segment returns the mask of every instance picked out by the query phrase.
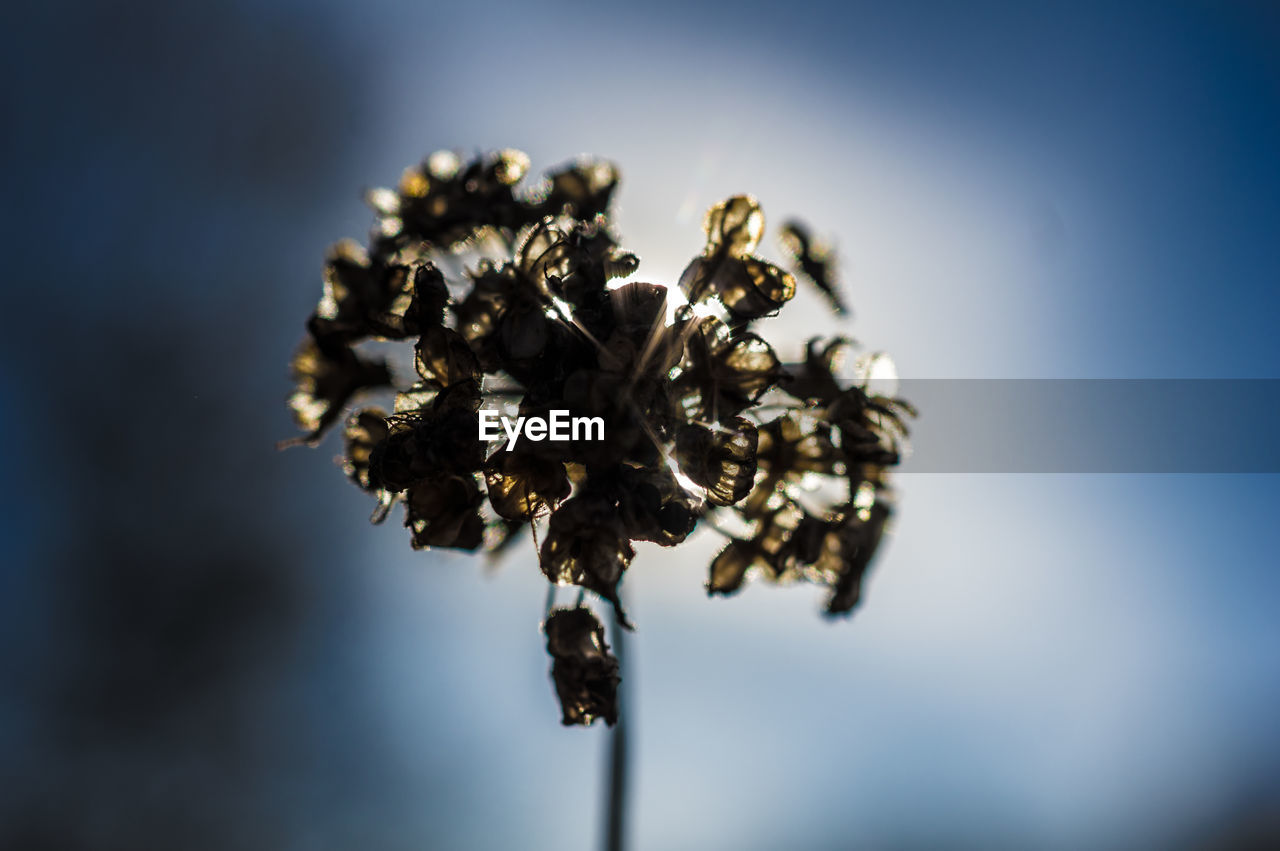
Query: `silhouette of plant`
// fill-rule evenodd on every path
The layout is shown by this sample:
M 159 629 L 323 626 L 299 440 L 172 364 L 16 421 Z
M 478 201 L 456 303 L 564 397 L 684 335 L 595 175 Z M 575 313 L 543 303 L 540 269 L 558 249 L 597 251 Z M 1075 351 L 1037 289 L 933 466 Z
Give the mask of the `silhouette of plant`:
M 733 594 L 753 570 L 774 581 L 804 580 L 830 586 L 828 614 L 849 613 L 860 601 L 863 579 L 892 510 L 888 470 L 898 463 L 911 407 L 904 401 L 871 392 L 865 381 L 838 381 L 837 364 L 849 340 L 810 341 L 804 362 L 785 366 L 751 323 L 776 313 L 796 292 L 794 275 L 755 255 L 764 233 L 764 215 L 754 198 L 737 195 L 711 207 L 704 222 L 706 245 L 673 287 L 633 280 L 640 260 L 620 247 L 609 216 L 619 172 L 609 163 L 585 158 L 552 171 L 538 185 L 522 187 L 529 160 L 520 151 L 504 150 L 463 163 L 452 153 L 437 153 L 404 174 L 399 187 L 367 194 L 379 218 L 367 249 L 346 241 L 333 248 L 325 266 L 324 291 L 291 367 L 297 386 L 289 402 L 303 436 L 289 442 L 315 444 L 362 393 L 395 388 L 394 409 L 363 408 L 348 416 L 344 428 L 346 475 L 376 499 L 375 523 L 400 502 L 413 547 L 500 551 L 530 526 L 543 573 L 554 586 L 576 585 L 613 605 L 616 625 L 630 629 L 618 592 L 639 540 L 673 548 L 706 523 L 730 538 L 709 566 L 708 593 Z M 544 629 L 565 725 L 617 721 L 619 670 L 601 624 L 580 597 L 575 608 L 549 610 Z M 477 420 L 482 406 L 534 418 L 558 410 L 604 420 L 603 440 L 481 440 Z M 780 240 L 796 271 L 843 314 L 832 257 L 798 221 L 784 226 Z M 416 379 L 396 388 L 392 365 L 356 348 L 369 340 L 414 342 Z

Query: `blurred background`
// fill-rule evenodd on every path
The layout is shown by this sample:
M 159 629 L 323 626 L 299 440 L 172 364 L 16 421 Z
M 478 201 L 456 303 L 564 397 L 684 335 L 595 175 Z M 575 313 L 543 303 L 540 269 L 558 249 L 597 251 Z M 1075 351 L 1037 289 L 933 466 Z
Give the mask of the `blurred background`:
M 489 4 L 234 2 L 53 3 L 6 8 L 3 47 L 5 287 L 0 433 L 9 451 L 0 499 L 0 847 L 19 849 L 522 849 L 595 847 L 599 834 L 606 731 L 561 728 L 539 627 L 546 587 L 528 546 L 491 570 L 480 559 L 410 551 L 406 530 L 366 523 L 370 505 L 332 463 L 339 441 L 277 454 L 274 441 L 289 435 L 287 363 L 318 294 L 325 247 L 372 224 L 359 196 L 435 149 L 523 148 L 539 171 L 585 151 L 620 163 L 619 226 L 646 279 L 670 283 L 701 245 L 701 212 L 730 193 L 754 192 L 772 225 L 798 214 L 837 245 L 854 318 L 838 323 L 806 292 L 766 332 L 798 347 L 810 333 L 850 333 L 914 378 L 1279 378 L 1280 12 L 1273 3 L 1034 4 L 801 3 Z M 633 849 L 930 848 L 1237 848 L 1280 845 L 1279 478 L 1273 475 L 940 475 L 900 476 L 900 516 L 851 621 L 823 620 L 819 588 L 752 586 L 735 598 L 708 600 L 702 588 L 714 538 L 667 553 L 642 546 L 625 587 L 637 631 L 626 647 L 633 753 L 629 834 Z M 923 411 L 917 441 L 947 436 Z

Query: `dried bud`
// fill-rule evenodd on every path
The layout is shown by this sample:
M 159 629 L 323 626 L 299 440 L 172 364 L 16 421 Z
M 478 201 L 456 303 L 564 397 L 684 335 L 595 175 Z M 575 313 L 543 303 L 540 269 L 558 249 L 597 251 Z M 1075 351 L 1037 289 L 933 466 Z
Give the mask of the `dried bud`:
M 748 332 L 734 333 L 727 326 L 710 316 L 699 322 L 696 330 L 690 335 L 686 348 L 686 356 L 674 385 L 684 399 L 682 406 L 693 420 L 720 421 L 732 418 L 751 406 L 768 390 L 779 382 L 786 374 L 770 345 L 757 335 Z
M 549 174 L 551 189 L 546 204 L 548 210 L 555 213 L 565 212 L 582 221 L 588 221 L 606 213 L 614 190 L 618 182 L 618 171 L 612 163 L 588 159 L 583 159 Z
M 456 331 L 440 326 L 433 326 L 424 331 L 416 347 L 416 369 L 423 382 L 431 387 L 442 388 L 464 382 L 478 381 L 481 373 L 478 359 L 466 340 Z
M 371 459 L 375 449 L 389 434 L 384 411 L 376 407 L 358 411 L 349 418 L 344 429 L 344 444 L 343 469 L 346 474 L 358 487 L 377 496 L 378 504 L 371 516 L 371 521 L 376 524 L 384 521 L 395 499 L 393 493 L 377 486 L 371 475 Z
M 563 462 L 537 456 L 528 448 L 523 452 L 496 452 L 485 474 L 489 501 L 497 515 L 510 520 L 530 520 L 552 508 L 569 496 L 571 487 Z
M 731 505 L 745 498 L 752 488 L 757 470 L 756 454 L 758 443 L 758 433 L 754 424 L 742 417 L 736 417 L 726 423 L 723 431 L 715 432 L 703 426 L 689 425 L 682 427 L 677 437 L 677 456 L 682 472 L 692 480 L 707 489 L 707 500 L 717 506 Z
M 635 554 L 614 504 L 599 494 L 586 494 L 571 498 L 552 513 L 547 536 L 540 551 L 541 566 L 545 575 L 556 585 L 575 585 L 591 590 L 612 603 L 619 612 L 619 618 L 625 623 L 620 607 L 617 586 Z
M 451 475 L 428 479 L 415 485 L 408 491 L 406 499 L 407 510 L 405 524 L 413 532 L 412 542 L 413 548 L 442 547 L 470 550 L 477 549 L 483 541 L 485 525 L 478 511 L 484 497 L 473 475 L 458 476 Z
M 323 349 L 315 339 L 309 337 L 298 350 L 291 365 L 296 388 L 289 400 L 296 424 L 307 432 L 305 441 L 314 442 L 340 417 L 344 406 L 360 391 L 390 385 L 391 377 L 385 362 L 362 359 L 344 345 Z
M 877 550 L 887 521 L 891 513 L 888 507 L 881 503 L 877 503 L 870 508 L 870 516 L 864 521 L 855 515 L 846 519 L 845 523 L 835 532 L 831 547 L 823 555 L 830 554 L 828 561 L 836 573 L 833 593 L 826 611 L 831 615 L 847 614 L 860 603 L 862 583 L 868 567 Z
M 765 222 L 763 213 L 758 202 L 751 196 L 740 195 L 732 197 L 713 206 L 708 212 L 704 221 L 704 231 L 706 238 L 705 256 L 745 257 L 755 251 L 763 235 Z
M 578 725 L 589 726 L 598 718 L 603 718 L 607 726 L 611 726 L 617 721 L 618 709 L 617 691 L 620 683 L 618 660 L 610 654 L 603 627 L 588 608 L 554 610 L 543 627 L 547 638 L 547 649 L 553 660 L 551 673 L 562 708 L 562 723 L 567 726 Z

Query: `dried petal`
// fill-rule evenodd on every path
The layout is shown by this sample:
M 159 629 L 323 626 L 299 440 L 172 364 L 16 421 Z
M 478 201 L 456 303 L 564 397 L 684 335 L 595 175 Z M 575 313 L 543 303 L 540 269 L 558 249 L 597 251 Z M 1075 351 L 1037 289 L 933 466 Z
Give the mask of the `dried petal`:
M 623 465 L 613 486 L 613 497 L 617 502 L 619 515 L 628 536 L 633 540 L 651 541 L 664 546 L 672 546 L 683 541 L 695 526 L 700 512 L 691 497 L 678 483 L 668 467 L 645 468 Z
M 731 541 L 712 562 L 708 586 L 708 594 L 729 594 L 739 589 L 750 567 L 762 567 L 770 578 L 779 579 L 790 574 L 790 566 L 787 562 L 787 544 L 803 520 L 804 512 L 792 503 L 784 503 L 781 507 L 771 510 L 758 521 L 758 531 L 750 540 L 736 539 Z
M 764 226 L 764 215 L 756 199 L 747 195 L 737 195 L 715 205 L 708 212 L 704 221 L 704 231 L 706 238 L 705 254 L 709 256 L 720 255 L 732 257 L 743 257 L 754 252 L 763 236 Z
M 447 475 L 434 477 L 414 485 L 407 493 L 405 526 L 412 530 L 412 545 L 414 549 L 440 547 L 476 550 L 483 542 L 485 526 L 478 509 L 484 498 L 474 476 Z
M 824 555 L 824 544 L 834 525 L 809 514 L 805 514 L 787 540 L 779 552 L 781 564 L 784 570 L 813 565 Z
M 760 465 L 775 475 L 785 475 L 796 479 L 807 473 L 838 475 L 837 465 L 842 455 L 833 442 L 831 425 L 818 419 L 813 414 L 801 412 L 788 412 L 760 426 L 757 456 Z
M 489 501 L 495 512 L 501 517 L 512 520 L 531 520 L 539 514 L 554 507 L 570 495 L 571 487 L 563 463 L 556 460 L 540 457 L 529 452 L 503 452 L 495 453 L 485 474 Z
M 546 209 L 554 213 L 565 212 L 581 220 L 589 220 L 606 212 L 613 192 L 617 185 L 619 177 L 617 167 L 604 160 L 582 159 L 547 174 L 552 186 L 546 202 Z
M 850 464 L 870 464 L 878 466 L 892 466 L 899 463 L 903 446 L 909 433 L 905 418 L 916 413 L 911 406 L 898 400 L 868 394 L 863 388 L 854 386 L 840 393 L 828 408 L 830 420 L 840 429 L 843 451 Z
M 709 596 L 717 594 L 728 595 L 738 591 L 744 582 L 748 571 L 756 561 L 756 549 L 750 542 L 734 540 L 730 542 L 713 560 L 710 567 L 710 575 L 707 587 Z
M 738 319 L 751 320 L 775 313 L 795 295 L 795 282 L 791 275 L 771 264 L 755 258 L 745 258 L 722 264 L 715 277 L 714 284 L 721 300 L 729 311 Z
M 481 375 L 479 360 L 464 337 L 454 330 L 441 326 L 434 326 L 425 330 L 415 348 L 417 373 L 428 386 L 443 388 L 457 383 L 478 381 Z
M 349 418 L 344 429 L 345 453 L 343 463 L 344 472 L 357 486 L 366 491 L 376 490 L 369 479 L 369 458 L 375 446 L 389 434 L 385 419 L 385 412 L 377 408 L 369 408 L 358 411 Z
M 825 342 L 815 337 L 807 341 L 805 362 L 799 366 L 790 368 L 791 378 L 785 384 L 786 392 L 799 399 L 825 405 L 832 403 L 844 390 L 836 374 L 842 359 L 852 342 L 845 337 L 835 337 Z
M 323 295 L 309 323 L 310 333 L 328 346 L 335 344 L 351 343 L 376 334 L 373 325 L 376 318 L 389 310 L 393 301 L 404 288 L 412 270 L 403 264 L 385 262 L 381 257 L 371 257 L 359 246 L 348 239 L 332 247 L 325 266 Z
M 685 425 L 677 435 L 677 458 L 682 472 L 692 480 L 707 489 L 707 500 L 714 505 L 727 506 L 744 499 L 753 486 L 757 469 L 756 453 L 758 442 L 757 428 L 751 422 L 741 417 L 736 417 L 725 423 L 725 430 L 714 432 L 708 428 L 696 425 Z
M 802 278 L 812 284 L 826 296 L 835 312 L 840 315 L 847 314 L 847 309 L 839 293 L 839 285 L 836 273 L 836 258 L 832 250 L 814 240 L 807 226 L 795 219 L 784 223 L 779 235 L 779 239 L 784 249 L 790 256 Z
M 357 412 L 348 419 L 344 429 L 344 444 L 343 469 L 347 476 L 361 489 L 374 494 L 378 499 L 378 503 L 371 517 L 371 522 L 378 524 L 384 521 L 396 497 L 389 491 L 376 487 L 370 475 L 370 460 L 375 447 L 388 436 L 388 428 L 385 421 L 385 412 L 377 408 L 369 408 Z
M 421 334 L 426 329 L 442 324 L 445 310 L 449 300 L 448 290 L 442 274 L 433 264 L 424 263 L 412 267 L 401 290 L 384 313 L 371 317 L 370 326 L 376 335 L 391 339 L 401 339 L 416 334 Z
M 483 466 L 485 445 L 478 439 L 478 419 L 468 400 L 472 398 L 469 393 L 444 392 L 438 396 L 429 410 L 392 415 L 386 419 L 388 434 L 369 454 L 369 479 L 375 487 L 395 492 L 403 491 L 443 473 L 460 474 L 477 471 Z M 455 385 L 449 391 L 470 389 L 465 385 Z
M 540 552 L 541 568 L 548 579 L 559 585 L 576 585 L 595 592 L 613 604 L 624 624 L 625 618 L 621 612 L 617 586 L 635 554 L 614 504 L 596 495 L 584 495 L 570 498 L 552 513 L 547 535 Z
M 296 424 L 307 433 L 303 440 L 314 443 L 337 420 L 348 401 L 362 390 L 386 386 L 392 381 L 386 362 L 361 359 L 350 348 L 341 345 L 324 349 L 312 338 L 307 338 L 295 355 L 290 368 L 297 387 L 289 398 L 289 406 L 293 412 Z
M 753 257 L 726 257 L 715 256 L 695 258 L 682 274 L 680 285 L 692 302 L 700 301 L 708 295 L 715 294 L 736 321 L 745 322 L 774 314 L 795 295 L 795 281 L 791 275 L 774 265 Z
M 687 400 L 683 403 L 691 419 L 719 421 L 733 417 L 756 402 L 761 395 L 785 376 L 780 363 L 769 344 L 755 334 L 741 332 L 734 334 L 724 324 L 708 316 L 689 338 L 686 348 L 686 359 L 676 383 Z
M 494 267 L 490 264 L 483 264 L 476 272 L 471 273 L 472 287 L 470 292 L 454 309 L 458 330 L 472 347 L 485 371 L 490 372 L 496 371 L 500 365 L 496 347 L 497 331 L 518 284 L 514 266 Z
M 547 649 L 553 660 L 551 673 L 562 708 L 562 724 L 590 726 L 597 718 L 603 718 L 610 727 L 617 721 L 618 709 L 617 691 L 620 683 L 618 660 L 609 651 L 603 627 L 593 613 L 585 607 L 559 609 L 552 613 L 543 627 L 547 638 Z
M 831 558 L 819 560 L 819 567 L 832 567 L 837 575 L 832 596 L 828 604 L 827 613 L 831 615 L 847 614 L 860 603 L 862 585 L 867 569 L 878 548 L 887 521 L 891 513 L 889 508 L 880 501 L 871 506 L 869 518 L 864 521 L 852 514 L 835 535 L 829 536 L 827 552 Z

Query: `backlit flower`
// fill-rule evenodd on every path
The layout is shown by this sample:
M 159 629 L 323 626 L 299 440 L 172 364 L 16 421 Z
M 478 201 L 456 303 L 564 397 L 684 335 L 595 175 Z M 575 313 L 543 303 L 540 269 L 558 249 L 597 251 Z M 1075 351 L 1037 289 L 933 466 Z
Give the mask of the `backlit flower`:
M 901 457 L 912 407 L 837 374 L 847 340 L 810 341 L 804 362 L 787 366 L 752 323 L 783 310 L 797 290 L 793 275 L 758 255 L 767 223 L 758 201 L 741 194 L 710 207 L 703 224 L 704 246 L 673 287 L 634 279 L 640 260 L 620 245 L 609 212 L 619 173 L 611 163 L 584 158 L 553 170 L 539 183 L 525 185 L 528 157 L 509 149 L 467 160 L 441 152 L 405 172 L 397 188 L 372 190 L 367 197 L 379 219 L 367 248 L 339 242 L 324 265 L 322 294 L 292 365 L 296 388 L 289 401 L 305 442 L 314 443 L 362 397 L 379 392 L 394 397 L 392 410 L 365 406 L 344 421 L 344 473 L 376 500 L 375 523 L 399 503 L 414 548 L 506 551 L 529 526 L 543 575 L 555 586 L 574 586 L 612 605 L 619 625 L 629 629 L 618 589 L 636 557 L 636 541 L 677 548 L 701 525 L 723 533 L 728 541 L 709 566 L 708 592 L 732 595 L 754 574 L 773 581 L 809 581 L 829 587 L 828 613 L 845 614 L 861 601 L 864 579 L 893 510 L 887 472 Z M 565 725 L 617 720 L 619 671 L 597 616 L 581 601 L 572 609 L 549 609 L 545 630 Z M 831 254 L 793 221 L 780 234 L 797 274 L 823 292 L 837 311 L 843 312 Z M 603 436 L 480 432 L 481 410 L 545 424 L 559 415 L 603 424 Z M 395 386 L 388 362 L 363 350 L 368 342 L 411 345 L 416 380 Z

